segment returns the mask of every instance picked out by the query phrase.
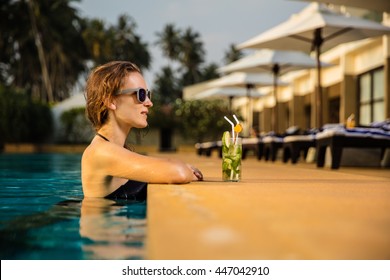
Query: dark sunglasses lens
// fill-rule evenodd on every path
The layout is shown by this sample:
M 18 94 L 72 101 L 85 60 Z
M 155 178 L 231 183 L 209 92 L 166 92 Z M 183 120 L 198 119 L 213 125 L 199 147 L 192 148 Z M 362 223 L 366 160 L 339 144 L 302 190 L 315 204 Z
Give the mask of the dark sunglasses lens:
M 145 101 L 146 99 L 146 90 L 141 88 L 141 89 L 138 90 L 138 98 L 141 103 Z

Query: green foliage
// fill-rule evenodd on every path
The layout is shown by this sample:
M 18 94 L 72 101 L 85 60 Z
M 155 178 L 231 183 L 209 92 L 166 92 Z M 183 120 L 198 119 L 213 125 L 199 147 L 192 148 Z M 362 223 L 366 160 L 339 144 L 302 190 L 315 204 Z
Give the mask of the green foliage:
M 6 143 L 4 142 L 15 143 L 27 142 L 40 143 L 46 141 L 53 131 L 53 122 L 51 112 L 48 105 L 32 101 L 25 92 L 17 92 L 8 88 L 0 87 L 0 143 Z
M 219 78 L 220 76 L 218 73 L 218 65 L 214 63 L 213 63 L 206 65 L 202 70 L 202 81 L 206 81 Z
M 213 141 L 222 137 L 223 132 L 230 129 L 224 119 L 224 115 L 230 115 L 227 104 L 218 100 L 213 100 L 205 101 L 199 100 L 187 101 L 177 100 L 175 106 L 175 115 L 177 122 L 178 131 L 186 138 L 193 139 L 194 143 L 204 141 Z
M 174 112 L 175 110 L 174 105 L 170 104 L 164 104 L 154 103 L 152 109 L 150 109 L 148 117 L 148 123 L 150 127 L 155 128 L 165 128 L 176 127 L 177 123 L 177 119 L 175 117 Z
M 53 101 L 57 102 L 66 99 L 79 79 L 91 67 L 112 60 L 130 60 L 139 65 L 141 69 L 149 69 L 152 60 L 147 44 L 136 31 L 137 26 L 132 17 L 125 14 L 120 16 L 115 24 L 106 24 L 103 20 L 79 17 L 79 11 L 71 5 L 72 0 L 36 0 L 32 2 L 21 0 L 6 0 L 0 7 L 0 84 L 15 88 L 23 88 L 25 93 L 2 91 L 0 95 L 0 142 L 43 142 L 52 132 L 52 119 L 48 106 L 31 100 L 40 100 L 46 103 L 52 99 L 46 90 L 43 77 L 47 77 L 53 90 Z M 150 124 L 159 128 L 178 128 L 191 139 L 200 139 L 211 136 L 216 130 L 216 122 L 222 122 L 223 116 L 210 120 L 221 109 L 210 105 L 217 112 L 209 112 L 208 121 L 201 119 L 198 125 L 185 124 L 181 118 L 187 118 L 187 123 L 193 120 L 177 108 L 177 104 L 186 104 L 180 100 L 183 86 L 218 77 L 217 64 L 204 65 L 206 53 L 200 34 L 191 28 L 181 29 L 169 23 L 158 35 L 157 44 L 161 47 L 163 52 L 177 68 L 163 68 L 161 75 L 156 76 L 154 91 L 154 106 L 150 116 Z M 65 112 L 62 120 L 64 128 L 62 132 L 64 142 L 83 142 L 92 129 L 86 129 L 84 116 L 78 111 Z M 190 127 L 192 131 L 211 123 L 212 131 L 190 132 L 182 129 Z M 36 34 L 40 34 L 41 47 L 43 51 L 43 59 L 39 59 Z M 33 18 L 38 32 L 32 32 L 32 22 Z M 202 109 L 208 102 L 201 102 L 203 107 L 190 109 Z M 28 3 L 34 3 L 33 8 L 29 9 Z M 44 75 L 44 64 L 49 75 Z
M 142 69 L 149 69 L 151 62 L 151 56 L 148 49 L 148 44 L 142 41 L 141 36 L 135 32 L 137 26 L 133 18 L 126 14 L 118 16 L 117 24 L 111 25 L 107 25 L 103 20 L 97 19 L 85 19 L 84 22 L 85 27 L 82 34 L 90 56 L 95 66 L 114 60 L 129 60 L 135 63 Z
M 89 67 L 115 60 L 130 60 L 138 65 L 142 69 L 148 69 L 151 62 L 151 57 L 148 46 L 136 32 L 136 25 L 130 16 L 124 15 L 119 16 L 116 25 L 106 25 L 102 20 L 83 18 L 79 16 L 79 11 L 71 5 L 74 0 L 36 0 L 32 1 L 18 0 L 2 0 L 0 7 L 0 82 L 6 85 L 25 89 L 33 98 L 42 100 L 44 102 L 57 102 L 69 97 L 71 91 L 77 83 L 82 75 L 86 74 Z M 53 90 L 53 96 L 48 92 L 45 81 L 46 76 Z M 36 32 L 31 26 L 36 26 Z M 48 74 L 43 70 L 47 68 Z M 43 51 L 38 53 L 38 49 Z
M 231 44 L 228 49 L 226 52 L 225 50 L 224 59 L 225 64 L 229 64 L 237 60 L 242 58 L 243 57 L 243 53 L 241 50 L 237 50 L 234 44 Z
M 165 129 L 168 128 L 172 128 L 177 132 L 181 134 L 184 138 L 193 140 L 193 142 L 206 141 L 213 141 L 220 138 L 225 130 L 229 130 L 230 128 L 224 119 L 225 115 L 229 116 L 231 113 L 229 112 L 227 103 L 220 100 L 198 100 L 184 101 L 181 99 L 176 99 L 176 101 L 169 105 L 154 105 L 150 112 L 148 120 L 150 127 Z
M 206 53 L 199 33 L 190 28 L 183 30 L 178 28 L 173 24 L 167 24 L 162 31 L 156 34 L 158 38 L 156 44 L 160 46 L 163 54 L 173 62 L 179 63 L 179 67 L 175 73 L 178 75 L 179 83 L 181 87 L 204 81 L 213 78 L 218 77 L 217 68 L 216 64 L 212 63 L 209 65 L 204 65 Z
M 181 92 L 179 84 L 178 86 L 178 81 L 174 74 L 174 71 L 169 67 L 164 67 L 161 72 L 161 74 L 157 74 L 156 79 L 154 83 L 153 94 L 153 107 L 150 111 L 148 124 L 152 127 L 165 129 L 175 127 L 176 125 L 176 120 L 174 112 L 174 108 L 175 100 L 181 97 Z
M 158 106 L 160 104 L 173 104 L 177 98 L 181 98 L 181 88 L 178 80 L 175 76 L 174 70 L 170 67 L 165 67 L 161 69 L 161 74 L 157 74 L 154 82 L 153 93 L 153 102 L 154 106 Z
M 3 83 L 10 86 L 23 88 L 36 99 L 40 99 L 44 102 L 50 101 L 43 80 L 43 65 L 46 64 L 55 102 L 61 100 L 69 96 L 70 91 L 78 80 L 80 74 L 86 70 L 85 63 L 88 58 L 85 44 L 81 35 L 82 31 L 82 22 L 76 11 L 70 4 L 70 0 L 54 0 L 50 1 L 42 0 L 31 1 L 33 8 L 29 9 L 29 1 L 16 0 L 12 1 L 3 1 L 0 10 L 0 62 L 0 78 Z M 39 60 L 37 45 L 42 46 L 43 54 Z M 32 29 L 32 18 L 36 24 L 38 35 Z M 41 44 L 38 44 L 38 37 Z
M 364 14 L 362 18 L 373 21 L 380 23 L 382 22 L 383 18 L 382 13 L 377 11 L 367 11 L 365 15 Z
M 86 143 L 90 140 L 93 133 L 91 126 L 85 116 L 85 107 L 80 107 L 78 108 L 73 108 L 69 110 L 65 111 L 61 114 L 60 118 L 62 129 L 60 136 L 60 141 L 62 142 L 75 144 L 78 143 Z

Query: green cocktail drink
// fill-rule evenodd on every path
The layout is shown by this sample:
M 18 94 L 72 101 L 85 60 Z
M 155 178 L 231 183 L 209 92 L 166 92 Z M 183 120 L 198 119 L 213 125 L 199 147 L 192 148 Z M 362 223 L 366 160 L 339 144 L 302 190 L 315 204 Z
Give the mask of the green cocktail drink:
M 223 181 L 228 181 L 237 182 L 241 180 L 241 170 L 242 148 L 242 142 L 240 137 L 232 138 L 230 136 L 230 132 L 226 131 L 223 136 L 222 141 L 222 177 Z

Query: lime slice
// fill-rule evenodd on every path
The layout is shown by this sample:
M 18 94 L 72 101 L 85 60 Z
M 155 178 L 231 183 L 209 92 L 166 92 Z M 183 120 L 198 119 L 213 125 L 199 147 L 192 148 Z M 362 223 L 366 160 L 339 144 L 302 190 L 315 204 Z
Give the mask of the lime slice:
M 242 127 L 241 124 L 237 124 L 236 126 L 235 124 L 234 130 L 236 133 L 240 133 L 242 131 Z
M 223 134 L 222 139 L 222 145 L 228 148 L 229 148 L 230 144 L 230 137 L 231 139 L 230 133 L 229 131 L 225 131 Z

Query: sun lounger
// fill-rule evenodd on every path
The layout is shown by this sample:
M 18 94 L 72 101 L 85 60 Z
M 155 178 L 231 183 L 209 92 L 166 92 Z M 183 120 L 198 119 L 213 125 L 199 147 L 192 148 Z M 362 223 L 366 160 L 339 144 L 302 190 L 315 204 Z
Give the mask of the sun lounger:
M 380 128 L 362 127 L 363 128 L 358 127 L 351 129 L 346 129 L 342 127 L 334 127 L 336 128 L 326 129 L 321 132 L 317 133 L 316 137 L 317 159 L 317 167 L 323 167 L 325 163 L 326 150 L 329 146 L 332 158 L 331 163 L 331 169 L 338 169 L 340 165 L 342 154 L 344 148 L 376 148 L 381 149 L 381 158 L 383 158 L 386 148 L 390 148 L 390 131 L 387 131 Z
M 259 149 L 260 145 L 258 144 L 262 143 L 261 139 L 257 137 L 252 137 L 254 138 L 243 138 L 242 141 L 242 147 L 243 151 L 242 155 L 242 159 L 245 159 L 247 156 L 248 152 L 252 152 L 251 151 L 259 158 L 259 154 L 260 150 Z
M 270 160 L 274 162 L 276 160 L 278 153 L 279 150 L 283 148 L 284 138 L 290 136 L 299 135 L 300 131 L 299 127 L 295 126 L 294 126 L 287 128 L 285 132 L 282 134 L 276 134 L 276 133 L 272 131 L 266 134 L 262 137 L 262 145 L 263 151 L 261 155 L 260 153 L 259 160 L 263 155 L 266 161 Z
M 260 137 L 258 142 L 257 146 L 258 144 L 257 155 L 257 159 L 260 160 L 262 159 L 264 152 L 264 143 Z
M 283 137 L 275 136 L 266 136 L 262 139 L 263 143 L 263 154 L 266 161 L 270 160 L 273 162 L 275 161 L 277 156 L 278 150 L 282 148 L 283 146 Z
M 215 150 L 219 151 L 221 148 L 221 141 L 209 141 L 211 142 L 196 143 L 195 146 L 196 151 L 198 155 L 202 155 L 211 156 L 212 152 Z
M 293 164 L 297 163 L 301 154 L 303 153 L 304 158 L 306 158 L 308 151 L 310 147 L 315 147 L 316 143 L 315 135 L 313 134 L 309 134 L 311 135 L 300 135 L 286 136 L 283 140 L 283 162 L 286 163 L 290 159 Z

